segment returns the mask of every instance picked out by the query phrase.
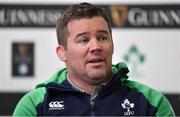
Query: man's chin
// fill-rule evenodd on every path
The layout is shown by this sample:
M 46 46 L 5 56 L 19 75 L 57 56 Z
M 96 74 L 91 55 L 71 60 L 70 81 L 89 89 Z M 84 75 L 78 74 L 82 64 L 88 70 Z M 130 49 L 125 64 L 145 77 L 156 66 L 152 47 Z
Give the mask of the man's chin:
M 104 74 L 100 74 L 96 73 L 97 74 L 91 74 L 89 78 L 90 81 L 92 85 L 96 85 L 106 82 L 108 78 L 105 76 L 108 76 Z

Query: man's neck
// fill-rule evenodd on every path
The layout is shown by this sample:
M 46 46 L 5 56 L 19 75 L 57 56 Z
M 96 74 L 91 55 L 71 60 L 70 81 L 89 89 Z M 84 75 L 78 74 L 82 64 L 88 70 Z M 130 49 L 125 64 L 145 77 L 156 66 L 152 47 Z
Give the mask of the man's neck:
M 76 89 L 81 92 L 84 92 L 91 95 L 93 93 L 96 88 L 97 87 L 101 86 L 105 86 L 111 79 L 112 77 L 108 79 L 108 81 L 101 83 L 97 85 L 93 85 L 86 83 L 85 83 L 81 81 L 75 81 L 69 77 L 68 78 L 68 73 L 67 75 L 67 79 L 70 84 Z M 81 82 L 79 84 L 76 82 Z
M 93 90 L 93 85 L 86 84 L 85 86 L 85 84 L 81 86 L 80 86 L 68 77 L 68 76 L 67 74 L 67 79 L 70 84 L 76 89 L 81 92 L 84 92 L 88 94 L 92 94 Z

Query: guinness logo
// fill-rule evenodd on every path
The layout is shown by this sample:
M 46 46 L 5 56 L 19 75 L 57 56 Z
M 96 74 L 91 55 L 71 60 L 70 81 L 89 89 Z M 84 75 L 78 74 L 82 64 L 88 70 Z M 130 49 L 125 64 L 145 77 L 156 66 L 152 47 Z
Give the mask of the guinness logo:
M 114 6 L 110 6 L 110 11 L 112 19 L 112 21 L 115 27 L 123 27 L 126 22 L 128 18 L 128 7 L 127 6 L 119 5 L 112 5 Z

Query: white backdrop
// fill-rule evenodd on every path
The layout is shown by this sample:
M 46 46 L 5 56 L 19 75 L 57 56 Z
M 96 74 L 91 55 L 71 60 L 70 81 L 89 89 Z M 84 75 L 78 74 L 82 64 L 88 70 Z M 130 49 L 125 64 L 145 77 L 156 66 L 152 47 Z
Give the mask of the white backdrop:
M 127 65 L 131 68 L 131 73 L 129 74 L 130 78 L 130 79 L 142 82 L 152 87 L 160 90 L 164 92 L 180 92 L 180 69 L 178 69 L 180 65 L 180 50 L 179 52 L 180 33 L 179 35 L 180 30 L 174 30 L 152 29 L 144 29 L 142 30 L 138 29 L 132 30 L 134 29 L 120 30 L 116 29 L 118 30 L 113 30 L 113 33 L 115 45 L 115 50 L 114 57 L 113 61 L 116 63 L 117 62 L 127 54 L 129 48 L 133 45 L 137 47 L 140 52 L 140 53 L 144 55 L 145 59 L 142 63 L 136 63 L 136 66 L 132 64 L 132 62 Z M 133 67 L 137 67 L 134 70 Z
M 53 73 L 65 65 L 56 57 L 55 48 L 57 44 L 56 37 L 55 28 L 29 28 L 31 29 L 25 28 L 4 28 L 6 29 L 0 28 L 0 91 L 24 91 L 31 90 L 37 84 L 48 79 Z M 113 29 L 113 35 L 115 47 L 113 58 L 113 63 L 116 63 L 122 61 L 126 62 L 124 56 L 128 54 L 131 47 L 135 46 L 144 57 L 144 61 L 142 62 L 132 64 L 127 62 L 132 72 L 130 75 L 130 79 L 138 81 L 146 84 L 163 92 L 171 93 L 180 92 L 180 88 L 179 84 L 180 80 L 180 29 L 117 29 Z M 12 42 L 33 42 L 35 47 L 35 76 L 32 78 L 15 78 L 11 76 L 11 46 Z M 101 0 L 97 1 L 87 0 L 86 1 L 98 4 L 117 3 L 125 3 L 129 4 L 142 3 L 152 3 L 156 4 L 161 3 L 180 3 L 180 0 L 158 0 L 115 0 L 107 1 Z M 40 3 L 47 4 L 62 3 L 62 0 L 26 0 L 26 2 L 23 0 L 14 1 L 12 0 L 0 0 L 0 3 L 28 3 L 35 4 Z M 72 3 L 77 1 L 71 0 L 65 2 L 68 3 Z M 133 59 L 136 63 L 137 59 L 135 55 Z
M 37 84 L 49 78 L 52 74 L 53 73 L 63 66 L 62 62 L 58 60 L 58 58 L 56 55 L 56 45 L 57 45 L 55 29 L 54 28 L 46 29 L 41 28 L 39 29 L 32 29 L 34 28 L 28 29 L 23 29 L 25 28 L 21 29 L 1 29 L 2 44 L 2 48 L 3 50 L 1 54 L 2 54 L 2 63 L 1 63 L 3 67 L 2 72 L 1 83 L 2 81 L 2 90 L 6 90 L 10 91 L 12 90 L 17 91 L 21 90 L 24 91 L 32 89 Z M 13 42 L 33 42 L 35 47 L 34 46 L 35 56 L 35 73 L 34 77 L 23 77 L 19 78 L 13 77 L 11 75 L 11 63 L 12 65 L 11 57 L 12 59 L 11 50 L 11 46 Z

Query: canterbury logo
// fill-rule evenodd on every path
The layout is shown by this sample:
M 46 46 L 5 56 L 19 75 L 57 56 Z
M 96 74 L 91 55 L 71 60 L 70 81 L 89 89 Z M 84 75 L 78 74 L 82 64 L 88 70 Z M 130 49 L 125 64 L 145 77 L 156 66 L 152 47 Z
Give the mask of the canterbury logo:
M 64 109 L 64 101 L 53 101 L 49 103 L 49 110 L 60 110 Z

